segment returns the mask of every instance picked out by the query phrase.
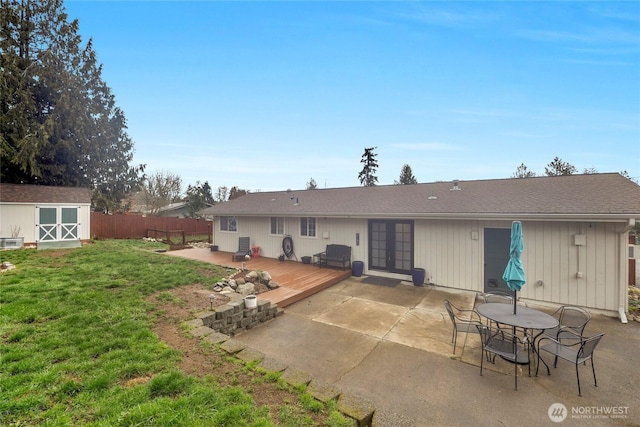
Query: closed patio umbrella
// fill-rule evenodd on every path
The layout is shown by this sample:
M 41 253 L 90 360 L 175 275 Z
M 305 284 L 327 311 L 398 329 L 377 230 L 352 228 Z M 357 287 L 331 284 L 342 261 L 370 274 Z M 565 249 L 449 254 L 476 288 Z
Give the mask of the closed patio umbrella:
M 509 260 L 506 267 L 503 275 L 503 279 L 514 293 L 513 303 L 514 305 L 514 314 L 516 314 L 516 309 L 517 291 L 519 291 L 526 282 L 525 272 L 522 264 L 521 257 L 523 246 L 522 225 L 520 221 L 513 221 L 511 231 L 510 254 Z

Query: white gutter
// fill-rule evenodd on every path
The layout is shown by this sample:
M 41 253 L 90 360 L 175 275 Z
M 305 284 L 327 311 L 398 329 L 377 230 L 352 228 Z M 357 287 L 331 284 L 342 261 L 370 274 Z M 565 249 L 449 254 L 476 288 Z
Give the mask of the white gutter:
M 618 300 L 620 301 L 618 311 L 620 317 L 621 323 L 626 324 L 627 320 L 626 313 L 628 309 L 628 286 L 627 282 L 628 278 L 628 233 L 635 225 L 635 218 L 629 218 L 626 226 L 619 234 L 619 252 L 620 256 L 619 265 L 619 295 Z

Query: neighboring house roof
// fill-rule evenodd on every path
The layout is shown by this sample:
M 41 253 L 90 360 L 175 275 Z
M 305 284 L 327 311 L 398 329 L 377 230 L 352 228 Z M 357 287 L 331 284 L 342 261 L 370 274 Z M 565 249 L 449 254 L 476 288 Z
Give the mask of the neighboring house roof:
M 504 218 L 508 217 L 535 218 L 554 218 L 617 219 L 640 218 L 640 186 L 617 173 L 467 181 L 447 182 L 406 185 L 397 185 L 251 193 L 204 210 L 205 215 L 350 217 L 359 218 L 389 217 L 400 218 Z
M 158 209 L 158 214 L 168 214 L 175 211 L 186 211 L 187 206 L 187 202 L 177 202 L 175 203 L 171 203 L 162 207 Z
M 38 185 L 12 184 L 0 183 L 0 202 L 5 203 L 45 203 L 68 204 L 91 204 L 91 199 L 89 189 L 81 187 L 65 187 Z

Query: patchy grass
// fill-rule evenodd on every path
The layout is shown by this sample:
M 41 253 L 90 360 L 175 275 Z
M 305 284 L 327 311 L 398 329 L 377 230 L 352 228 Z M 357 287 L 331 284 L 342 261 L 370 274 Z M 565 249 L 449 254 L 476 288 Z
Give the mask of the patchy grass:
M 213 285 L 227 272 L 224 268 L 154 253 L 157 249 L 166 249 L 166 245 L 136 241 L 98 241 L 78 249 L 41 251 L 20 250 L 0 252 L 1 261 L 10 261 L 17 269 L 1 274 L 0 286 L 0 425 L 82 425 L 235 426 L 314 425 L 311 415 L 324 411 L 328 425 L 347 425 L 335 410 L 323 408 L 302 392 L 291 392 L 291 401 L 283 402 L 273 411 L 256 404 L 248 391 L 236 386 L 220 386 L 216 378 L 188 376 L 178 369 L 180 354 L 159 339 L 152 331 L 156 308 L 145 299 L 153 293 L 162 301 L 181 304 L 169 291 L 177 287 L 198 283 Z M 276 386 L 277 378 L 266 374 L 263 382 Z M 254 369 L 253 375 L 265 375 Z

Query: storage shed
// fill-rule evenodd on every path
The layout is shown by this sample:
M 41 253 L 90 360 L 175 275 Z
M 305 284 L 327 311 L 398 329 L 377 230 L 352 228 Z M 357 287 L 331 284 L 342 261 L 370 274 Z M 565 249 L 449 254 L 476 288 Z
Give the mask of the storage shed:
M 38 249 L 49 248 L 56 248 L 79 247 L 82 241 L 90 240 L 90 211 L 91 203 L 90 194 L 88 188 L 72 187 L 62 187 L 38 185 L 8 184 L 0 183 L 0 234 L 1 244 L 6 249 L 24 245 L 37 245 Z

